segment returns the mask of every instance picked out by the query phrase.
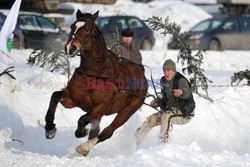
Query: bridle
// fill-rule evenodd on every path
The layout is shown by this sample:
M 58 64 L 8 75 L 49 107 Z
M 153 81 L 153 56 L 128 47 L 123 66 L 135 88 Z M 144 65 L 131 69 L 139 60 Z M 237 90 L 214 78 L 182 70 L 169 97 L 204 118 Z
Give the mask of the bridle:
M 92 27 L 91 28 L 91 32 L 89 36 L 88 35 L 87 39 L 83 40 L 77 33 L 77 30 L 76 32 L 72 34 L 72 38 L 76 38 L 80 43 L 81 44 L 81 48 L 80 50 L 78 49 L 79 51 L 83 52 L 83 49 L 87 43 L 88 43 L 91 38 L 93 39 L 95 38 L 94 35 L 94 27 L 95 27 L 94 23 L 91 19 L 87 18 L 80 18 L 80 20 L 78 18 L 77 22 L 80 21 L 82 21 L 87 20 L 91 23 Z

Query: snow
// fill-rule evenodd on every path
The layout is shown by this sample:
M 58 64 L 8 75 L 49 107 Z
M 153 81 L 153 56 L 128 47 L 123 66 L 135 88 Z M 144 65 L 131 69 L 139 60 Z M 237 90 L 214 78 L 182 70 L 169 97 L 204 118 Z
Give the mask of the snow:
M 0 159 L 1 167 L 56 167 L 67 166 L 76 167 L 80 166 L 89 167 L 93 166 L 110 167 L 122 167 L 126 166 L 133 167 L 141 166 L 149 167 L 168 166 L 172 167 L 201 166 L 225 167 L 232 166 L 243 167 L 250 166 L 250 129 L 250 96 L 250 87 L 242 86 L 246 81 L 241 82 L 239 87 L 229 87 L 234 72 L 250 68 L 249 58 L 250 51 L 228 51 L 218 52 L 210 51 L 204 52 L 203 68 L 207 77 L 213 81 L 209 86 L 209 96 L 215 101 L 212 103 L 194 94 L 196 105 L 195 116 L 191 122 L 185 125 L 174 125 L 170 135 L 170 141 L 166 144 L 158 144 L 157 138 L 159 133 L 159 127 L 155 127 L 147 136 L 139 149 L 135 149 L 134 142 L 134 135 L 136 130 L 149 115 L 157 111 L 147 106 L 142 106 L 123 126 L 116 130 L 111 138 L 95 146 L 86 157 L 75 153 L 74 148 L 88 139 L 78 139 L 74 137 L 77 121 L 84 112 L 77 108 L 73 109 L 67 109 L 58 104 L 56 115 L 57 133 L 54 139 L 50 140 L 45 139 L 44 124 L 44 119 L 49 103 L 51 94 L 65 86 L 68 78 L 58 73 L 52 73 L 37 67 L 30 67 L 26 64 L 28 57 L 32 50 L 13 50 L 9 66 L 15 66 L 13 74 L 17 80 L 13 80 L 6 76 L 0 77 Z M 152 51 L 141 51 L 143 58 L 143 63 L 149 66 L 152 70 L 154 79 L 159 79 L 162 75 L 161 67 L 165 59 L 170 58 L 177 62 L 178 51 L 165 49 L 164 37 L 159 36 L 157 44 Z M 102 117 L 101 129 L 105 128 L 114 119 L 115 115 Z M 79 65 L 79 57 L 72 58 L 72 70 Z M 176 70 L 181 71 L 182 66 L 178 62 Z M 147 78 L 150 78 L 150 70 L 146 69 Z M 133 3 L 128 1 L 121 1 L 129 5 Z M 183 12 L 189 13 L 188 9 L 182 8 Z M 198 18 L 202 15 L 197 14 L 193 18 Z M 155 93 L 151 87 L 148 92 Z M 149 103 L 152 99 L 148 98 L 145 102 Z M 184 18 L 177 18 L 177 20 L 184 20 Z M 143 11 L 138 10 L 138 14 Z
M 185 0 L 185 2 L 187 2 L 197 4 L 215 4 L 218 2 L 215 0 L 208 0 L 204 2 L 204 0 Z

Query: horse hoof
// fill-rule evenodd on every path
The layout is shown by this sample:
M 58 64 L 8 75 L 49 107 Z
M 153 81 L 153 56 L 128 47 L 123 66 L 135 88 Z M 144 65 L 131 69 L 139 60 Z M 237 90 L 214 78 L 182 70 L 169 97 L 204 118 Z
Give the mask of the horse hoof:
M 76 148 L 76 152 L 78 152 L 78 153 L 83 155 L 86 156 L 87 156 L 87 155 L 89 151 L 90 150 L 88 150 L 84 147 L 81 145 Z
M 75 132 L 75 136 L 76 138 L 80 138 L 84 137 L 88 135 L 89 129 L 79 129 L 81 130 L 77 129 Z
M 55 136 L 56 132 L 56 130 L 58 129 L 54 128 L 53 129 L 45 132 L 45 135 L 47 139 L 51 139 Z

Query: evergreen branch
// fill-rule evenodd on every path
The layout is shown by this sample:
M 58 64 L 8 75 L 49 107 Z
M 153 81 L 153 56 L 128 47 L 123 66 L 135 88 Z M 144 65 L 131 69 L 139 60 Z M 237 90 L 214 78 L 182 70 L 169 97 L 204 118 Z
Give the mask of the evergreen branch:
M 112 47 L 110 48 L 113 53 L 119 57 L 120 57 L 122 56 L 122 52 L 120 46 L 120 36 L 119 31 L 117 26 L 111 26 L 111 29 L 110 27 L 112 34 L 111 32 L 111 37 L 109 41 L 109 45 Z
M 66 55 L 64 51 L 63 50 L 57 51 L 56 51 L 49 49 L 34 49 L 27 60 L 28 61 L 27 64 L 31 66 L 38 66 L 47 70 L 51 72 L 59 72 L 59 71 L 63 74 L 67 76 L 69 82 L 69 80 L 71 75 L 70 64 L 70 57 Z
M 250 86 L 250 72 L 247 68 L 245 71 L 240 71 L 236 73 L 234 73 L 234 74 L 231 78 L 231 84 L 233 87 L 233 83 L 237 82 L 236 86 L 238 86 L 239 83 L 244 79 L 248 80 L 247 81 L 247 85 Z
M 204 70 L 200 67 L 203 62 L 202 63 L 203 57 L 203 53 L 200 49 L 195 55 L 192 55 L 192 51 L 190 47 L 190 46 L 185 39 L 190 34 L 186 32 L 180 35 L 181 29 L 180 25 L 176 24 L 175 22 L 171 23 L 170 24 L 168 16 L 164 21 L 161 17 L 152 16 L 152 17 L 145 20 L 153 31 L 157 31 L 161 30 L 161 32 L 159 32 L 165 36 L 170 33 L 173 37 L 173 41 L 175 41 L 177 46 L 177 48 L 181 48 L 177 56 L 177 62 L 179 62 L 180 61 L 183 67 L 182 71 L 185 73 L 187 70 L 188 74 L 193 74 L 193 84 L 194 92 L 198 94 L 198 89 L 197 84 L 198 86 L 199 82 L 202 88 L 206 93 L 207 99 L 209 99 L 207 90 L 208 88 L 208 82 L 213 82 L 207 78 L 204 73 Z

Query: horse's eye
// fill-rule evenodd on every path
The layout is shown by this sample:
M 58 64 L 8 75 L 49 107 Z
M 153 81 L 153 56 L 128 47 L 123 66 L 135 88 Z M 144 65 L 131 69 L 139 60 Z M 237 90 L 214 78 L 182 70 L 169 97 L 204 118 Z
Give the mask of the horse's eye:
M 89 33 L 90 31 L 89 27 L 88 29 L 87 27 L 86 32 Z

